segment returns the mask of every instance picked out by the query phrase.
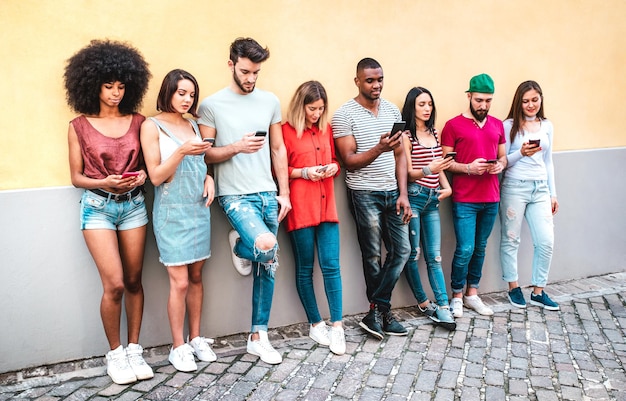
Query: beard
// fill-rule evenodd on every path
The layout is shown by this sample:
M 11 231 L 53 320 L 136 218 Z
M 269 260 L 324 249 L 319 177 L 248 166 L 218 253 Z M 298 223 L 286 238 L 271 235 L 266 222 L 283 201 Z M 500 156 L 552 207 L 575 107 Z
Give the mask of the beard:
M 255 84 L 253 84 L 251 89 L 246 89 L 243 85 L 241 81 L 238 77 L 235 71 L 233 71 L 233 78 L 236 84 L 241 90 L 242 92 L 246 93 L 250 93 L 254 90 L 255 86 Z
M 484 121 L 488 114 L 488 110 L 482 111 L 476 111 L 473 107 L 471 103 L 470 104 L 470 109 L 471 113 L 475 119 L 479 122 L 480 122 Z

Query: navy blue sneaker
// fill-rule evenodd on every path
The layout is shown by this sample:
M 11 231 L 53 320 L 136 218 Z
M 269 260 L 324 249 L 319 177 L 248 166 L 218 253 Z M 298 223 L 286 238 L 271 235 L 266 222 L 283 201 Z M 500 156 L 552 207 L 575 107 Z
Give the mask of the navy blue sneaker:
M 524 298 L 524 296 L 520 287 L 517 287 L 512 289 L 508 292 L 507 296 L 509 300 L 512 305 L 518 308 L 526 308 L 526 302 Z
M 537 294 L 532 293 L 530 303 L 533 305 L 538 306 L 551 311 L 557 311 L 561 309 L 558 304 L 550 299 L 548 295 L 542 290 L 541 294 L 535 295 Z
M 381 312 L 379 310 L 377 305 L 372 305 L 368 313 L 362 320 L 359 324 L 361 327 L 377 339 L 382 340 L 384 337 L 383 328 L 383 320 Z

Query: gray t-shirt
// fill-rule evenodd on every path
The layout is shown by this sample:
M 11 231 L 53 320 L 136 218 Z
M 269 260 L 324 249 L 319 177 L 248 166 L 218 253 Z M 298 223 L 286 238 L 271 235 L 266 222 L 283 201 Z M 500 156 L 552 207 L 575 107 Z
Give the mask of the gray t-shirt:
M 357 146 L 356 153 L 362 153 L 374 147 L 380 140 L 381 135 L 392 130 L 394 122 L 401 121 L 401 113 L 395 105 L 381 98 L 379 106 L 378 116 L 376 116 L 353 99 L 343 104 L 334 114 L 332 120 L 332 126 L 334 139 L 350 135 L 354 136 Z M 395 160 L 393 150 L 381 154 L 369 165 L 354 171 L 346 171 L 346 185 L 353 190 L 364 190 L 389 191 L 397 189 L 397 184 L 395 172 Z
M 272 176 L 269 140 L 269 129 L 270 125 L 281 122 L 281 113 L 279 100 L 274 94 L 255 88 L 253 92 L 246 95 L 237 94 L 227 87 L 204 99 L 199 106 L 199 115 L 198 124 L 208 126 L 216 129 L 215 147 L 224 146 L 240 140 L 244 134 L 259 131 L 268 131 L 268 136 L 262 149 L 257 152 L 249 154 L 241 153 L 224 162 L 218 163 L 214 166 L 216 191 L 216 196 L 249 194 L 259 192 L 276 191 L 277 188 Z

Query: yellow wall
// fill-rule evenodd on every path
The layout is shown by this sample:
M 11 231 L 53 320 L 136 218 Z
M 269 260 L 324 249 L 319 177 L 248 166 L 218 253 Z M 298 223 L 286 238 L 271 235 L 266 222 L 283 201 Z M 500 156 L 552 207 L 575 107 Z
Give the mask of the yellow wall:
M 154 74 L 142 111 L 147 115 L 155 113 L 155 99 L 163 76 L 173 68 L 185 68 L 199 79 L 202 98 L 228 84 L 228 45 L 237 36 L 250 36 L 270 47 L 271 57 L 264 65 L 258 86 L 276 93 L 285 107 L 297 85 L 306 80 L 319 79 L 329 91 L 331 112 L 356 93 L 352 80 L 356 63 L 363 57 L 375 57 L 383 66 L 386 78 L 383 96 L 401 106 L 407 90 L 418 84 L 433 91 L 439 110 L 438 126 L 467 107 L 464 92 L 472 75 L 486 71 L 494 78 L 497 90 L 491 114 L 503 118 L 508 110 L 516 86 L 525 79 L 536 79 L 544 89 L 546 112 L 556 126 L 556 151 L 626 146 L 621 116 L 622 96 L 626 91 L 626 80 L 621 69 L 626 63 L 626 2 L 619 0 L 529 0 L 522 2 L 495 0 L 378 0 L 271 0 L 255 1 L 233 0 L 191 0 L 186 2 L 167 0 L 54 0 L 0 0 L 0 75 L 5 93 L 0 97 L 0 190 L 70 185 L 67 157 L 66 127 L 73 114 L 66 105 L 62 77 L 66 58 L 95 38 L 107 38 L 128 41 L 142 51 Z

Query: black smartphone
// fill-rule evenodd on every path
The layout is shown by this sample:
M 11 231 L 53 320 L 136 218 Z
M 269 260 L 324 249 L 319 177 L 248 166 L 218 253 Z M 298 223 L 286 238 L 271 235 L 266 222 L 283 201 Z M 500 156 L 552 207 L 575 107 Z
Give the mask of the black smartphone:
M 448 152 L 445 157 L 446 158 L 450 158 L 455 159 L 457 152 Z
M 400 121 L 394 123 L 389 136 L 392 137 L 394 137 L 400 130 L 400 132 L 404 130 L 406 123 L 405 121 Z
M 540 139 L 530 139 L 528 144 L 535 145 L 535 147 L 541 146 L 540 145 Z
M 267 132 L 265 131 L 256 131 L 255 136 L 259 136 L 263 137 L 267 135 Z
M 215 138 L 203 138 L 203 142 L 208 142 L 212 144 L 214 144 L 215 140 Z
M 487 162 L 486 163 L 494 164 L 499 160 L 497 159 L 490 159 L 485 161 Z

